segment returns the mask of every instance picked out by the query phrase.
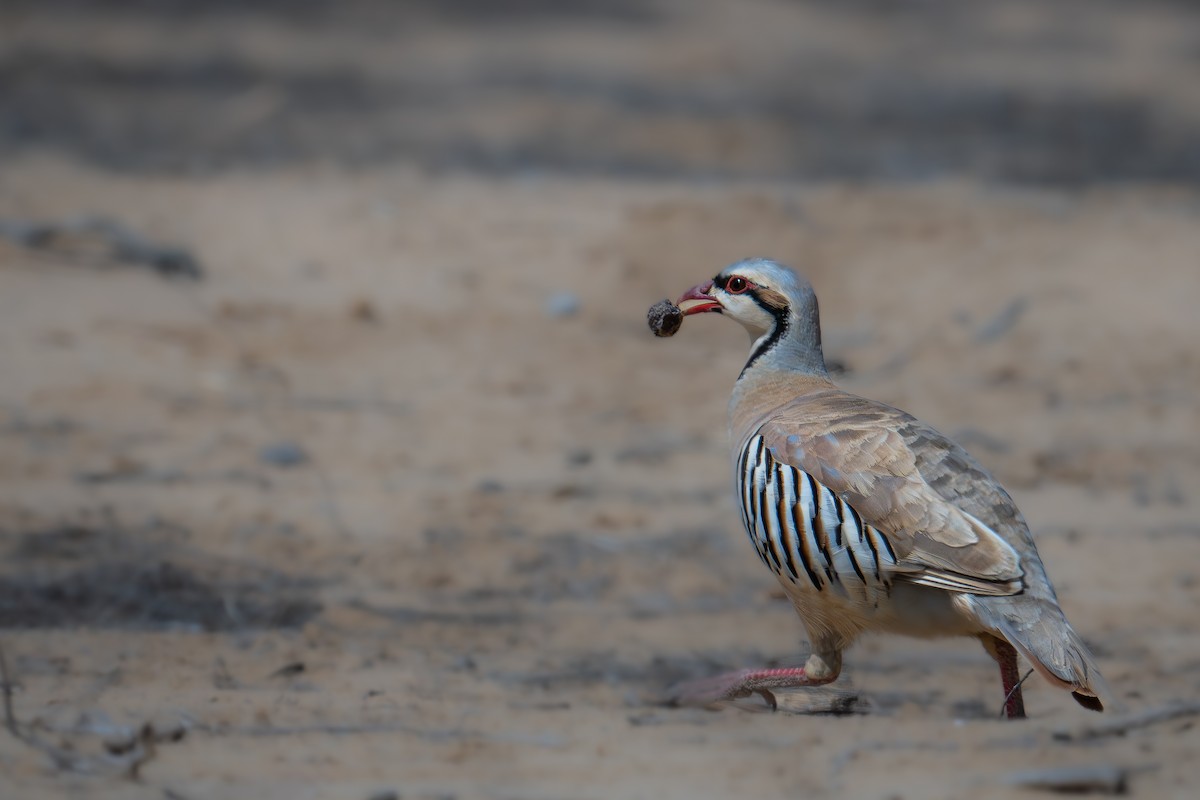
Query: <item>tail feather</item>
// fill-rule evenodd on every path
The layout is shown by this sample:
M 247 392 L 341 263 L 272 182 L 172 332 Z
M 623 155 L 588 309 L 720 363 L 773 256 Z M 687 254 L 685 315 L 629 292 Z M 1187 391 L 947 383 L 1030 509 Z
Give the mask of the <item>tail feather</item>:
M 1094 656 L 1057 607 L 1043 602 L 1010 607 L 990 621 L 995 625 L 996 631 L 1008 641 L 1028 660 L 1035 670 L 1053 684 L 1070 691 L 1080 705 L 1093 711 L 1102 711 L 1117 706 L 1115 697 L 1099 670 Z
M 1103 703 L 1099 697 L 1085 694 L 1078 691 L 1072 691 L 1073 698 L 1083 707 L 1094 711 L 1101 712 L 1105 710 Z

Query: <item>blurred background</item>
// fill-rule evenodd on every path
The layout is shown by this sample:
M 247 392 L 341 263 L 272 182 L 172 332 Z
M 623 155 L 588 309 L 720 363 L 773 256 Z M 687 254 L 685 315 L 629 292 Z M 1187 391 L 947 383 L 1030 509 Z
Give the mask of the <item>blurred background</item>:
M 951 0 L 721 3 L 544 1 L 252 2 L 13 0 L 4 4 L 2 145 L 8 155 L 49 150 L 115 169 L 201 173 L 233 167 L 267 167 L 315 160 L 362 167 L 400 161 L 432 171 L 459 170 L 493 175 L 543 173 L 637 178 L 923 180 L 950 176 L 1067 185 L 1123 180 L 1196 182 L 1198 176 L 1197 11 L 1189 2 L 1003 2 L 964 6 Z
M 1179 708 L 1199 692 L 1200 314 L 1200 6 L 1191 2 L 679 1 L 5 0 L 0 7 L 0 680 L 14 690 L 0 742 L 0 797 L 216 797 L 1003 797 L 1037 788 L 1187 798 L 1200 775 L 1188 714 L 1115 737 L 1086 727 L 1098 720 L 1034 677 L 1025 688 L 1030 721 L 1004 726 L 994 665 L 975 642 L 868 639 L 853 649 L 834 689 L 790 694 L 777 714 L 664 708 L 657 700 L 671 682 L 746 666 L 803 663 L 804 630 L 744 540 L 730 490 L 724 404 L 746 354 L 744 333 L 714 315 L 690 319 L 671 341 L 649 335 L 644 311 L 748 255 L 772 256 L 802 269 L 821 297 L 827 355 L 850 390 L 900 406 L 959 439 L 1010 488 L 1030 522 L 1064 607 L 1130 709 Z

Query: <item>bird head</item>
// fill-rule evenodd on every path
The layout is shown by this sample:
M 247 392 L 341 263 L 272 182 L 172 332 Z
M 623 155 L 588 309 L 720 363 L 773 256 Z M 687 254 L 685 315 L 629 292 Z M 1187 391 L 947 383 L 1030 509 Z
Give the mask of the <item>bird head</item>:
M 811 284 L 791 269 L 777 262 L 761 258 L 750 258 L 730 265 L 711 280 L 694 286 L 682 295 L 677 303 L 685 315 L 720 313 L 735 319 L 747 330 L 754 344 L 748 368 L 761 359 L 782 369 L 804 369 L 824 374 L 817 303 Z

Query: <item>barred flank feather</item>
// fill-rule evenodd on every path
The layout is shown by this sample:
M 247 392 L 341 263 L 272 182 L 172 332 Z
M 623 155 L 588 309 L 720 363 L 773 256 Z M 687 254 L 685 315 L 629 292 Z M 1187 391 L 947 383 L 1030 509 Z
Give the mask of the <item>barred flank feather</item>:
M 869 594 L 889 591 L 897 569 L 896 555 L 891 545 L 880 531 L 865 523 L 854 509 L 806 473 L 776 459 L 759 434 L 747 439 L 737 460 L 738 492 L 746 532 L 763 562 L 781 579 L 819 594 L 834 585 Z

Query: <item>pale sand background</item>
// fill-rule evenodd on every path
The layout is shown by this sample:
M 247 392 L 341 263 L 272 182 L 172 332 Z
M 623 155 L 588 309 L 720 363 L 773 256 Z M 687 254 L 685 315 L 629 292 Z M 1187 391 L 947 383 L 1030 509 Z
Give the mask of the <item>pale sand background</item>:
M 160 745 L 134 783 L 97 764 L 94 777 L 53 768 L 43 755 L 0 733 L 0 797 L 367 798 L 390 788 L 403 797 L 1008 797 L 1013 774 L 1044 766 L 1118 764 L 1136 797 L 1194 797 L 1200 739 L 1193 717 L 1087 743 L 1057 741 L 1052 732 L 1102 721 L 1034 677 L 1027 685 L 1028 722 L 1002 723 L 996 670 L 976 642 L 870 638 L 851 651 L 840 687 L 860 695 L 852 716 L 801 715 L 810 696 L 791 693 L 782 712 L 670 710 L 649 702 L 670 681 L 732 667 L 803 660 L 802 628 L 743 538 L 730 492 L 723 408 L 748 344 L 739 328 L 720 318 L 689 319 L 676 339 L 654 340 L 643 311 L 749 253 L 775 256 L 802 268 L 819 289 L 829 357 L 846 365 L 845 386 L 906 408 L 965 442 L 1010 488 L 1030 521 L 1067 613 L 1097 652 L 1109 681 L 1132 710 L 1194 700 L 1200 687 L 1200 410 L 1200 193 L 1197 17 L 1185 4 L 992 6 L 968 19 L 937 3 L 898 17 L 871 6 L 754 1 L 731 13 L 718 3 L 551 7 L 527 2 L 517 19 L 416 2 L 398 16 L 366 3 L 334 18 L 322 6 L 145 4 L 125 14 L 90 12 L 85 4 L 13 4 L 1 11 L 0 218 L 44 220 L 101 212 L 150 238 L 188 246 L 207 270 L 202 282 L 168 281 L 137 267 L 102 265 L 93 250 L 37 251 L 0 239 L 0 635 L 15 680 L 17 717 L 90 758 L 125 727 L 183 720 L 184 740 Z M 299 444 L 311 460 L 286 470 L 262 460 L 261 447 Z M 575 315 L 547 313 L 561 292 L 579 299 Z

